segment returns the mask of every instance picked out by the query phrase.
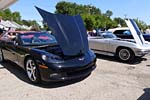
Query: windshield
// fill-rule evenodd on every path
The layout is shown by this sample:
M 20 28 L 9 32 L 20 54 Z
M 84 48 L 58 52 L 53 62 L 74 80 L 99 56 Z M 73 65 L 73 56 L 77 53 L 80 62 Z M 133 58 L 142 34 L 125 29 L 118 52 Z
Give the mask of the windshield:
M 111 32 L 103 32 L 99 34 L 101 35 L 100 36 L 104 38 L 116 38 L 118 37 Z
M 22 43 L 24 44 L 22 45 L 40 45 L 44 44 L 57 43 L 57 42 L 54 36 L 48 33 L 44 32 L 39 32 L 35 33 L 30 33 L 20 34 L 20 38 Z

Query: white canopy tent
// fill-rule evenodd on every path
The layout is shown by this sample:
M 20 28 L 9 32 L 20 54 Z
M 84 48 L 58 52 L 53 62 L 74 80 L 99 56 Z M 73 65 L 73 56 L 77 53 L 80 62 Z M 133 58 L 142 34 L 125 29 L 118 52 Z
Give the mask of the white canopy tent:
M 2 29 L 8 30 L 10 27 L 13 31 L 14 30 L 17 28 L 20 28 L 14 24 L 10 21 L 6 20 L 8 21 L 1 20 L 0 27 Z
M 18 0 L 0 0 L 0 10 L 6 9 L 7 8 L 11 5 L 17 1 Z
M 17 23 L 13 21 L 10 22 L 18 28 L 22 28 L 22 26 Z
M 18 28 L 18 27 L 9 21 L 7 20 L 5 23 L 6 27 L 17 28 Z

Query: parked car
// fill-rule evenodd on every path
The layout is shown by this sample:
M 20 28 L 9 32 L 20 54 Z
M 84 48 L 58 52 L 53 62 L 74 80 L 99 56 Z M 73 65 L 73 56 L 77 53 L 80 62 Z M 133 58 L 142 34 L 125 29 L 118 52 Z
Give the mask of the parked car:
M 95 37 L 91 37 L 87 38 L 89 39 L 89 45 L 90 47 L 95 53 L 100 54 L 112 56 L 116 56 L 117 57 L 121 60 L 127 62 L 125 61 L 130 61 L 134 59 L 135 57 L 136 56 L 141 57 L 149 53 L 150 51 L 150 45 L 148 44 L 143 45 L 145 46 L 140 47 L 137 45 L 133 39 L 132 40 L 130 39 L 123 39 L 119 38 L 111 32 L 107 32 L 109 31 L 105 32 L 102 32 L 98 34 L 100 35 Z
M 65 55 L 60 47 L 57 43 L 55 37 L 46 32 L 26 32 L 22 33 L 16 33 L 16 38 L 11 40 L 7 37 L 8 33 L 1 36 L 0 41 L 1 48 L 0 51 L 0 61 L 9 60 L 17 64 L 26 71 L 28 77 L 32 82 L 37 83 L 41 81 L 41 79 L 45 81 L 57 81 L 76 78 L 83 77 L 90 74 L 91 72 L 95 67 L 95 61 L 96 61 L 94 53 L 90 50 L 88 51 L 84 54 L 78 54 L 74 56 L 71 56 Z
M 149 53 L 150 51 L 150 43 L 146 41 L 144 41 L 143 37 L 140 33 L 138 28 L 134 20 L 130 19 L 128 20 L 126 20 L 126 22 L 129 27 L 131 31 L 131 33 L 135 39 L 123 39 L 119 38 L 114 34 L 111 32 L 101 32 L 97 35 L 99 36 L 92 37 L 88 37 L 89 43 L 90 48 L 96 53 L 101 54 L 113 56 L 117 56 L 120 60 L 125 61 L 125 62 L 133 60 L 135 57 L 136 56 L 141 57 Z
M 62 23 L 59 23 L 59 25 L 63 30 L 63 34 L 61 30 L 58 33 L 59 27 L 56 31 L 54 26 L 54 28 L 50 27 L 52 28 L 55 35 L 55 36 L 51 35 L 50 33 L 44 32 L 12 32 L 16 35 L 14 39 L 9 39 L 8 34 L 11 32 L 7 32 L 1 35 L 0 40 L 0 61 L 9 60 L 17 64 L 26 71 L 28 77 L 31 82 L 35 83 L 39 83 L 42 81 L 40 80 L 49 81 L 60 81 L 81 78 L 89 75 L 95 68 L 96 57 L 94 53 L 89 49 L 87 40 L 86 33 L 81 33 L 77 31 L 83 31 L 84 27 L 84 26 L 80 27 L 83 29 L 78 28 L 78 30 L 76 30 L 78 26 L 78 22 L 74 22 L 76 20 L 68 20 L 73 24 L 68 23 L 74 27 L 71 28 L 75 30 L 69 30 L 72 34 L 72 36 L 67 34 L 68 27 L 63 27 L 63 25 L 68 25 L 67 16 L 65 15 L 61 15 L 65 20 L 60 20 Z M 52 24 L 58 24 L 55 20 L 54 18 Z M 75 19 L 77 19 L 72 16 L 68 16 L 71 18 Z M 77 18 L 81 20 L 79 15 Z M 80 21 L 81 25 L 82 21 Z M 57 21 L 59 21 L 59 20 L 58 18 Z M 57 15 L 54 16 L 57 17 Z
M 133 39 L 133 37 L 129 28 L 127 27 L 120 27 L 118 28 L 114 28 L 107 30 L 109 31 L 116 35 L 117 37 L 125 39 Z M 145 40 L 150 42 L 150 34 L 142 33 Z

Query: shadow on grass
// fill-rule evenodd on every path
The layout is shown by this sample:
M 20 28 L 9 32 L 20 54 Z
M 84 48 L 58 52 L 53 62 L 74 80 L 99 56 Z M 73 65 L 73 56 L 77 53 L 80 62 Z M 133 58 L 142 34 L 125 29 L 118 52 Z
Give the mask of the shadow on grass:
M 144 90 L 144 94 L 143 94 L 136 100 L 150 100 L 150 88 L 145 88 Z
M 43 82 L 40 84 L 34 84 L 30 81 L 29 80 L 26 74 L 25 70 L 24 70 L 20 67 L 14 63 L 9 61 L 6 61 L 3 63 L 0 64 L 4 67 L 2 68 L 5 68 L 14 75 L 21 80 L 31 85 L 37 86 L 43 88 L 56 88 L 65 86 L 73 84 L 79 82 L 83 80 L 87 77 L 89 76 L 89 75 L 83 78 L 81 78 L 72 80 L 57 82 Z
M 97 58 L 106 60 L 115 62 L 124 63 L 128 64 L 135 65 L 147 60 L 147 58 L 141 57 L 143 58 L 139 57 L 134 57 L 136 58 L 132 61 L 128 62 L 124 62 L 118 59 L 117 57 L 113 56 L 105 56 L 107 55 L 96 54 Z

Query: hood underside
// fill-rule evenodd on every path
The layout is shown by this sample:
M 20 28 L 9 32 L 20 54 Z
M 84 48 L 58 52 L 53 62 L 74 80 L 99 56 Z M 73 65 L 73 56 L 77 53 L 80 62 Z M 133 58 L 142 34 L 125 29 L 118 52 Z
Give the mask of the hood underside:
M 86 31 L 84 24 L 80 15 L 75 16 L 71 16 L 59 14 L 53 14 L 44 10 L 40 9 L 41 8 L 36 7 L 38 11 L 42 17 L 44 21 L 45 22 L 46 22 L 49 27 L 52 31 L 53 34 L 58 42 L 65 56 L 66 55 L 72 56 L 87 52 L 89 48 L 88 43 Z
M 139 28 L 133 19 L 128 19 L 124 21 L 126 22 L 126 23 L 129 28 L 134 39 L 137 44 L 141 46 L 144 45 L 145 41 L 142 33 L 141 32 Z

